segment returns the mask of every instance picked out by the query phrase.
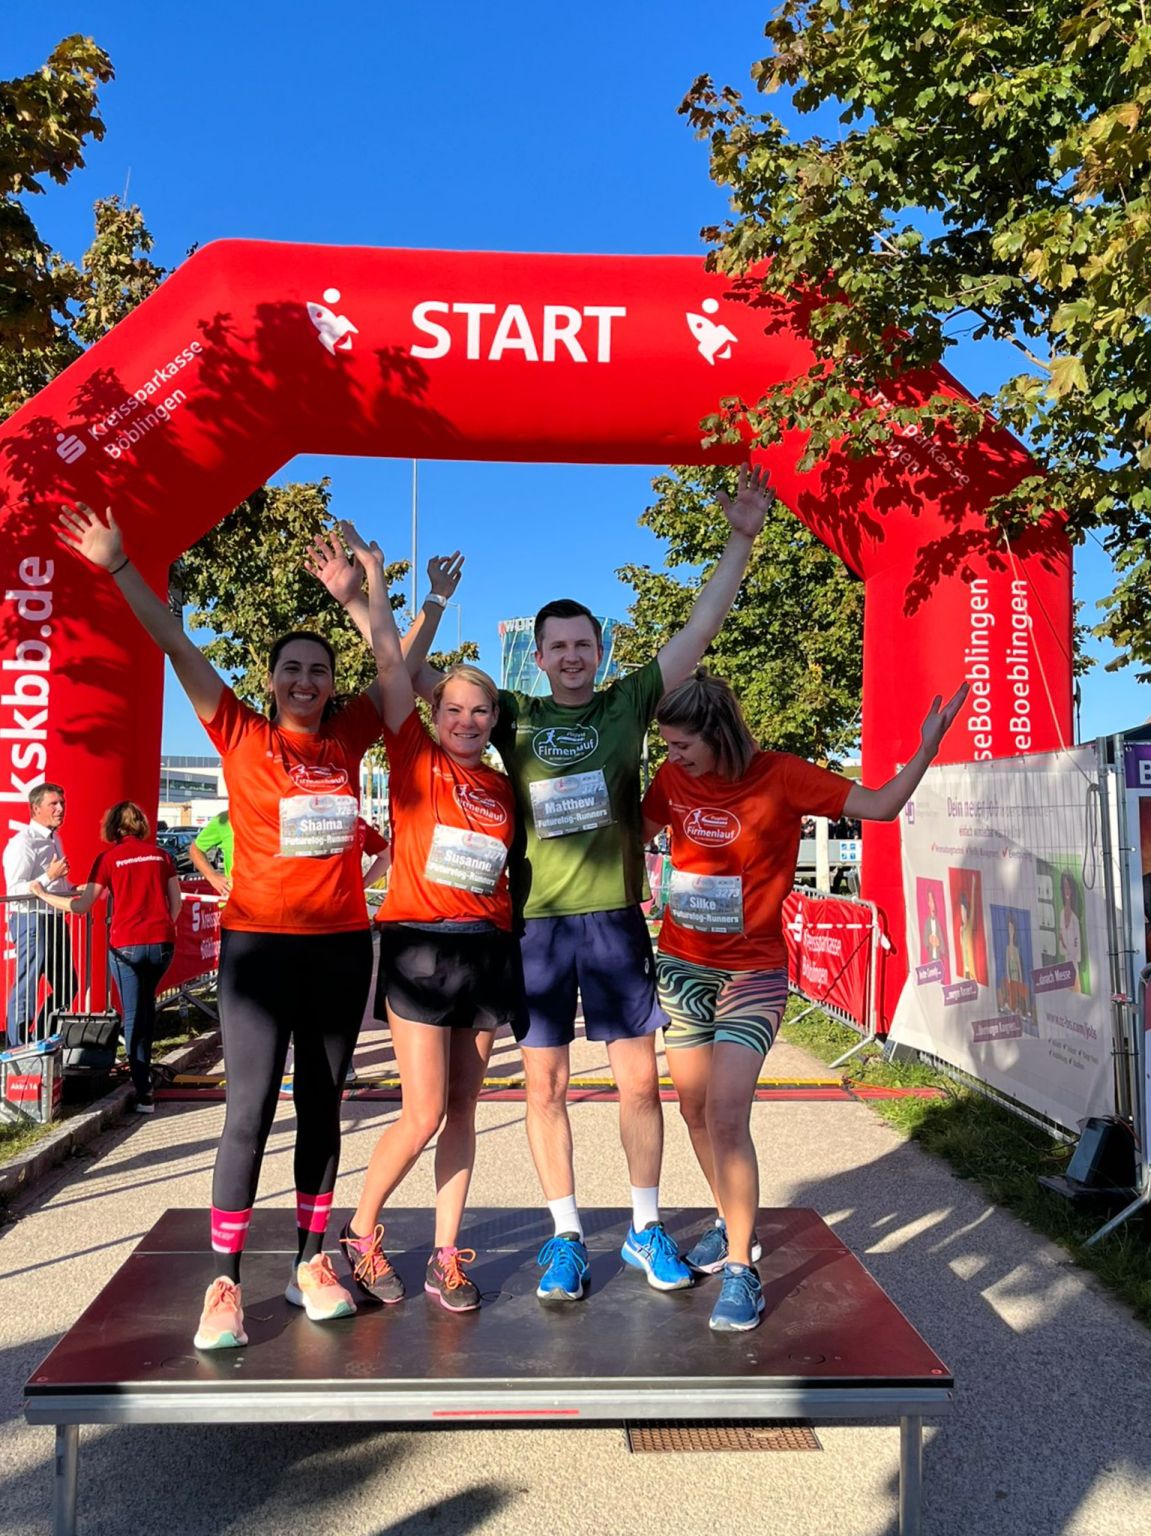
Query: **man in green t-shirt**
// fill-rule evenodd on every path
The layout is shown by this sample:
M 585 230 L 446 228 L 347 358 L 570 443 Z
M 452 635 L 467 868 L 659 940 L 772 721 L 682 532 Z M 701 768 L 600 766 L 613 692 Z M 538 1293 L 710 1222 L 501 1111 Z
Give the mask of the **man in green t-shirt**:
M 234 852 L 234 830 L 226 809 L 209 820 L 189 848 L 189 858 L 195 869 L 212 887 L 217 894 L 225 897 L 230 893 L 232 868 Z M 223 867 L 222 875 L 211 861 L 209 855 L 219 849 Z

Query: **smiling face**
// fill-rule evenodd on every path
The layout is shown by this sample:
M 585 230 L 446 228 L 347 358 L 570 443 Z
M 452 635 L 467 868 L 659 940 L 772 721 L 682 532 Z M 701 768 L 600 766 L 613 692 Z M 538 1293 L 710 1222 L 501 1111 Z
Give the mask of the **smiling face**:
M 694 778 L 717 770 L 717 755 L 700 734 L 689 732 L 682 727 L 660 724 L 660 733 L 668 748 L 668 761 Z
M 604 652 L 591 620 L 581 615 L 573 618 L 550 617 L 544 622 L 536 655 L 537 664 L 547 677 L 555 700 L 562 704 L 584 704 L 593 697 L 596 673 Z
M 277 720 L 288 727 L 311 732 L 319 728 L 325 708 L 334 693 L 334 679 L 330 659 L 324 647 L 314 641 L 298 639 L 287 643 L 280 652 L 269 678 L 269 686 L 275 703 Z
M 477 684 L 458 677 L 449 677 L 431 716 L 440 745 L 453 759 L 466 766 L 476 766 L 480 762 L 498 715 L 498 709 L 486 691 Z

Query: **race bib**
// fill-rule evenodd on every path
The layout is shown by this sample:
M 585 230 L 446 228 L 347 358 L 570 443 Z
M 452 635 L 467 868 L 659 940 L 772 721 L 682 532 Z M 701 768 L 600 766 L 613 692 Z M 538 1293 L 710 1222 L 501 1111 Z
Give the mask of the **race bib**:
M 589 831 L 608 826 L 613 821 L 607 784 L 602 769 L 584 773 L 532 782 L 529 786 L 533 817 L 537 835 L 542 839 Z
M 357 846 L 357 830 L 358 802 L 354 797 L 346 795 L 316 794 L 291 796 L 280 799 L 279 807 L 280 833 L 279 857 L 329 858 L 337 856 Z
M 431 882 L 482 895 L 492 895 L 495 891 L 507 857 L 507 849 L 503 842 L 486 834 L 467 829 L 436 824 L 423 875 Z
M 674 921 L 682 927 L 704 933 L 734 934 L 743 933 L 742 878 L 738 876 L 716 876 L 690 873 L 673 868 L 670 883 L 669 910 Z

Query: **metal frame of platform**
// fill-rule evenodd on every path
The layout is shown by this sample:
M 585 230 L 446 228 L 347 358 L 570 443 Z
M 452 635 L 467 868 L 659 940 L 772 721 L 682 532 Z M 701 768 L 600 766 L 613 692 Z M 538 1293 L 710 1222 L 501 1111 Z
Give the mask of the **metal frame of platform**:
M 546 1308 L 535 1299 L 536 1250 L 551 1228 L 534 1213 L 500 1210 L 470 1212 L 462 1239 L 481 1253 L 471 1272 L 485 1299 L 478 1312 L 452 1316 L 420 1292 L 431 1226 L 430 1212 L 408 1210 L 387 1212 L 389 1250 L 411 1293 L 401 1307 L 368 1307 L 340 1323 L 314 1325 L 282 1299 L 294 1232 L 290 1211 L 256 1211 L 243 1266 L 248 1349 L 200 1354 L 187 1342 L 202 1293 L 214 1271 L 203 1212 L 169 1211 L 144 1238 L 112 1281 L 30 1377 L 26 1387 L 28 1423 L 56 1426 L 53 1536 L 76 1533 L 80 1425 L 342 1422 L 433 1428 L 519 1427 L 699 1419 L 899 1420 L 899 1531 L 904 1536 L 922 1532 L 922 1423 L 950 1409 L 955 1392 L 951 1374 L 858 1261 L 813 1211 L 763 1211 L 758 1227 L 765 1254 L 759 1265 L 768 1304 L 761 1326 L 748 1334 L 716 1335 L 706 1327 L 717 1282 L 669 1295 L 655 1292 L 618 1258 L 630 1213 L 615 1209 L 585 1212 L 592 1292 L 581 1302 Z M 688 1243 L 712 1218 L 707 1211 L 677 1211 L 664 1217 L 677 1240 Z M 155 1312 L 140 1314 L 140 1295 L 156 1296 Z M 386 1358 L 389 1375 L 370 1373 Z

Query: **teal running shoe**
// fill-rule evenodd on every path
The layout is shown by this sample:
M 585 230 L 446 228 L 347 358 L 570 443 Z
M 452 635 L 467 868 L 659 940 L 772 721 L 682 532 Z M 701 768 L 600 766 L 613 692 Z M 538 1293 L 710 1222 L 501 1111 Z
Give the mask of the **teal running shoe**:
M 760 1279 L 754 1268 L 729 1263 L 724 1269 L 721 1291 L 710 1318 L 709 1328 L 716 1331 L 748 1331 L 758 1326 L 765 1306 Z
M 589 1267 L 588 1253 L 585 1244 L 576 1233 L 564 1233 L 554 1237 L 544 1244 L 537 1255 L 537 1261 L 545 1270 L 535 1293 L 541 1301 L 548 1303 L 572 1301 L 582 1298 L 585 1291 L 585 1281 Z
M 645 1272 L 650 1286 L 661 1291 L 671 1291 L 690 1287 L 694 1284 L 693 1274 L 678 1254 L 678 1249 L 660 1221 L 649 1222 L 639 1233 L 631 1226 L 620 1253 L 626 1263 Z

